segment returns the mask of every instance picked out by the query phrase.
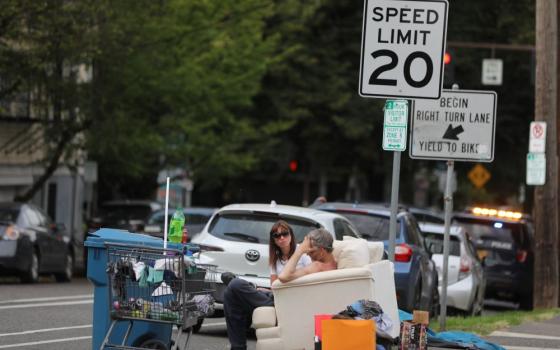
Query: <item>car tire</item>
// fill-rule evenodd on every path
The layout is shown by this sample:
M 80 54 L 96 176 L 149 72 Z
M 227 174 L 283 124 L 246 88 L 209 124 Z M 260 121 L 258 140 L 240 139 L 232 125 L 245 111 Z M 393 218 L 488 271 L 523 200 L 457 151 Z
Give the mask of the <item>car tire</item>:
M 39 259 L 38 255 L 36 251 L 33 251 L 32 254 L 31 261 L 27 270 L 27 271 L 23 272 L 21 276 L 21 279 L 23 283 L 34 283 L 38 282 L 39 276 L 39 265 L 40 267 Z
M 483 303 L 479 303 L 479 296 L 477 293 L 474 298 L 472 303 L 469 309 L 464 311 L 463 313 L 465 317 L 471 317 L 478 316 L 482 315 Z
M 410 312 L 412 313 L 413 310 L 421 310 L 422 308 L 422 285 L 421 281 L 418 281 L 415 285 L 415 290 L 413 295 L 413 299 L 411 305 Z
M 435 294 L 433 296 L 430 311 L 430 318 L 437 320 L 439 316 L 440 312 L 440 296 L 438 290 L 436 286 Z
M 225 317 L 224 310 L 214 310 L 214 313 L 211 315 L 206 317 L 215 318 L 220 318 Z
M 199 318 L 196 325 L 192 326 L 193 333 L 197 334 L 199 332 L 204 321 L 204 318 Z
M 519 307 L 522 311 L 523 310 L 529 311 L 533 309 L 533 296 L 531 295 L 524 295 L 526 296 L 521 296 L 519 303 Z
M 72 279 L 73 275 L 74 263 L 74 259 L 72 254 L 68 252 L 65 258 L 65 264 L 64 271 L 60 273 L 57 273 L 54 275 L 57 282 L 70 282 Z
M 163 350 L 167 350 L 169 349 L 166 344 L 161 341 L 157 339 L 148 339 L 141 343 L 139 347 L 143 349 L 152 349 Z

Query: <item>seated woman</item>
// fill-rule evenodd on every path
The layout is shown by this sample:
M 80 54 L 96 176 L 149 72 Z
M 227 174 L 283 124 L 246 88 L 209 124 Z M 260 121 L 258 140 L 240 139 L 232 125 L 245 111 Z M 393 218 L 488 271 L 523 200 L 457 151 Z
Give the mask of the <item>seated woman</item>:
M 292 229 L 287 222 L 280 220 L 275 223 L 271 229 L 269 244 L 269 255 L 270 279 L 271 285 L 278 277 L 288 260 L 294 253 L 296 249 L 296 240 Z M 297 261 L 297 268 L 301 268 L 311 264 L 311 259 L 306 253 Z

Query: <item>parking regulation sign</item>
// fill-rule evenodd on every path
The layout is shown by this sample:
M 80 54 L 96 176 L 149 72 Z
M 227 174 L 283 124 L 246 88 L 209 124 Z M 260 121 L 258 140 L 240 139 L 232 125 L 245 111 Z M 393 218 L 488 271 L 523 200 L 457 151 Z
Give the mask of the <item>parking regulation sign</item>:
M 441 98 L 437 100 L 418 99 L 413 101 L 411 117 L 411 132 L 409 154 L 411 158 L 442 160 L 473 161 L 480 162 L 492 162 L 494 154 L 494 141 L 496 121 L 497 94 L 492 91 L 443 90 Z
M 546 157 L 544 153 L 527 153 L 526 174 L 526 183 L 529 185 L 544 185 L 546 182 Z
M 529 149 L 529 153 L 545 153 L 546 149 L 546 122 L 535 121 L 530 123 Z
M 384 109 L 384 116 L 383 137 L 382 148 L 387 151 L 402 151 L 406 150 L 408 117 L 408 100 L 387 100 Z
M 445 51 L 448 5 L 447 0 L 365 0 L 363 21 L 359 92 L 362 97 L 392 97 L 436 99 L 440 97 L 443 78 L 443 59 Z

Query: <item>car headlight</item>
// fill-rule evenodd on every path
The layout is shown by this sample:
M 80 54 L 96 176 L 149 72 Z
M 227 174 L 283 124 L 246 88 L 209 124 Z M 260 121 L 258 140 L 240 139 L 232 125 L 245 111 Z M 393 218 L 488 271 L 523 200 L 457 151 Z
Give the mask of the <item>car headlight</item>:
M 16 240 L 18 239 L 20 235 L 18 230 L 15 225 L 11 225 L 6 228 L 2 237 L 2 239 L 7 240 Z

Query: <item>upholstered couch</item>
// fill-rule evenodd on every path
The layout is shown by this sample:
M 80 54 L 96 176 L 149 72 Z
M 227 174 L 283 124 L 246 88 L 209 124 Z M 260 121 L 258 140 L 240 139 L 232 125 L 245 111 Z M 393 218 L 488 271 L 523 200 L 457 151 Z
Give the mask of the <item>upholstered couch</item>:
M 333 253 L 338 264 L 337 270 L 314 273 L 286 283 L 275 281 L 272 285 L 275 301 L 275 307 L 260 307 L 253 312 L 253 326 L 256 330 L 257 341 L 256 350 L 271 350 L 314 349 L 314 314 L 335 314 L 343 310 L 349 305 L 360 299 L 376 300 L 393 322 L 393 326 L 388 333 L 395 338 L 399 333 L 398 312 L 394 280 L 394 268 L 392 262 L 381 259 L 383 252 L 383 244 L 345 237 L 344 241 L 335 241 Z

